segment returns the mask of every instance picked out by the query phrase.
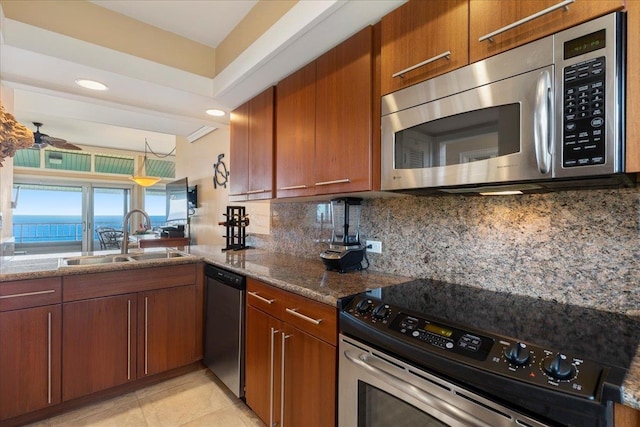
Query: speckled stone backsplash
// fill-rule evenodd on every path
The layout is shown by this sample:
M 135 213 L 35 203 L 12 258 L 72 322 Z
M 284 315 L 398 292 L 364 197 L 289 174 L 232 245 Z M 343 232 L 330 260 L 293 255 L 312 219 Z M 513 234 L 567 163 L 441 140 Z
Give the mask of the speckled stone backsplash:
M 623 312 L 640 310 L 640 205 L 640 189 L 628 189 L 562 192 L 546 194 L 500 197 L 468 197 L 450 196 L 416 197 L 408 196 L 363 200 L 361 220 L 361 240 L 373 239 L 382 241 L 383 254 L 369 254 L 370 270 L 469 285 L 504 292 L 510 292 L 575 304 Z M 319 253 L 326 248 L 331 235 L 331 226 L 328 203 L 272 203 L 272 236 L 254 239 L 254 244 L 279 252 L 320 260 Z

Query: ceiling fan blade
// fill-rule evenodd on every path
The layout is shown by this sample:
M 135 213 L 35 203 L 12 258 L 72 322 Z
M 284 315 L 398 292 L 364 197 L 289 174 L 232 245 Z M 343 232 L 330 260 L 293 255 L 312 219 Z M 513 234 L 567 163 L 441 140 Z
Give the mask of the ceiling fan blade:
M 42 141 L 56 148 L 62 149 L 73 150 L 82 150 L 81 148 L 73 144 L 69 143 L 65 140 L 60 138 L 57 138 L 42 134 L 41 137 Z
M 69 143 L 64 140 L 55 138 L 52 138 L 52 139 L 48 141 L 49 145 L 59 149 L 72 150 L 81 150 L 83 149 L 73 144 Z

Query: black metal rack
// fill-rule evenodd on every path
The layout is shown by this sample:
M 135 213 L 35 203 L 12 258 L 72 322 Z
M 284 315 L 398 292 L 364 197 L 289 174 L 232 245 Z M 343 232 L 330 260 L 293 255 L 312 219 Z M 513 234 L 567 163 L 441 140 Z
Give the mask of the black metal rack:
M 218 223 L 226 227 L 226 234 L 222 237 L 226 237 L 226 247 L 222 249 L 223 251 L 230 250 L 235 250 L 248 249 L 252 247 L 246 245 L 246 228 L 249 224 L 249 219 L 244 206 L 227 206 L 225 215 L 226 221 Z

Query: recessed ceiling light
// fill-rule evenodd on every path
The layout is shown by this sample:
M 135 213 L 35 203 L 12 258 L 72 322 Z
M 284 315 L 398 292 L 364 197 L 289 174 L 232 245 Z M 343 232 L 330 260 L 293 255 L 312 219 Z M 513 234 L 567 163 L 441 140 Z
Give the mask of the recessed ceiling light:
M 104 84 L 100 82 L 92 80 L 84 79 L 78 79 L 74 81 L 78 85 L 85 88 L 98 91 L 103 91 L 108 90 L 108 87 Z
M 212 116 L 219 117 L 225 116 L 226 113 L 224 111 L 217 109 L 208 109 L 210 110 L 206 110 L 206 112 L 207 114 Z

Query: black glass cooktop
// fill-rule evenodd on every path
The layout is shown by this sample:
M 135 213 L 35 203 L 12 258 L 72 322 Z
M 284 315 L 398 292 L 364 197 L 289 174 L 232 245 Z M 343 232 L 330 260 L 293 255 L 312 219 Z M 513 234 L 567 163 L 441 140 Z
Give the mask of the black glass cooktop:
M 505 293 L 423 279 L 370 291 L 366 294 L 388 304 L 452 322 L 501 335 L 540 346 L 578 355 L 608 365 L 628 369 L 640 342 L 640 318 L 525 296 Z

